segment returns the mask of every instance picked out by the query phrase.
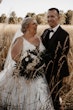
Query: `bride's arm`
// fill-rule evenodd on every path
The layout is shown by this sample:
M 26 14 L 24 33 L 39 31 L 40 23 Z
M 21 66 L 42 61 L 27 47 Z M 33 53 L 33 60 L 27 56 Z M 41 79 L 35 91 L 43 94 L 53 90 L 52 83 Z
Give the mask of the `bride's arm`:
M 12 47 L 11 52 L 11 56 L 14 61 L 17 62 L 19 61 L 22 49 L 23 44 L 23 40 L 20 36 L 19 38 L 17 38 Z

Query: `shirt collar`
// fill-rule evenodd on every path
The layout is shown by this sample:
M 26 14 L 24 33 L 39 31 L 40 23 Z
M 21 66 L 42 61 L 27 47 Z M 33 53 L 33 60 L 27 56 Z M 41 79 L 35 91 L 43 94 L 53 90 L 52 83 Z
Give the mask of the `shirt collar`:
M 51 31 L 52 29 L 55 33 L 56 31 L 60 25 L 59 23 L 56 27 L 50 29 Z

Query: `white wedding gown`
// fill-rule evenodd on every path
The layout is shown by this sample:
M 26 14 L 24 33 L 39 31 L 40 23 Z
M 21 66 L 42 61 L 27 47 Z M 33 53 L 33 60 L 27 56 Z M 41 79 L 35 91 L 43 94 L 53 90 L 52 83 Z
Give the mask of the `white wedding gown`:
M 37 62 L 39 62 L 39 60 L 38 60 L 36 55 L 37 54 L 32 54 L 32 56 L 32 57 L 34 60 L 34 62 L 29 65 L 25 74 L 26 75 L 19 75 L 19 71 L 15 72 L 17 70 L 16 68 L 16 64 L 12 59 L 12 62 L 9 62 L 9 64 L 7 68 L 6 68 L 1 72 L 0 73 L 0 110 L 54 110 L 51 98 L 49 89 L 47 83 L 45 79 L 45 77 L 44 73 L 39 72 L 40 70 L 41 72 L 41 69 L 37 69 L 37 72 L 36 71 L 35 69 L 35 74 L 36 73 L 35 75 L 31 74 L 34 76 L 29 75 L 28 78 L 26 74 L 31 73 L 27 72 L 29 70 L 33 71 L 32 70 L 34 69 L 32 69 L 34 66 L 36 61 Z M 22 59 L 26 57 L 26 62 L 29 61 L 27 57 L 27 52 L 30 56 L 31 53 L 29 52 L 32 51 L 32 52 L 33 53 L 34 50 L 36 50 L 36 47 L 23 38 L 23 47 L 22 51 L 21 58 Z M 38 49 L 40 53 L 44 50 L 44 48 L 41 42 L 39 48 L 40 49 Z M 41 74 L 39 74 L 37 73 L 40 73 Z

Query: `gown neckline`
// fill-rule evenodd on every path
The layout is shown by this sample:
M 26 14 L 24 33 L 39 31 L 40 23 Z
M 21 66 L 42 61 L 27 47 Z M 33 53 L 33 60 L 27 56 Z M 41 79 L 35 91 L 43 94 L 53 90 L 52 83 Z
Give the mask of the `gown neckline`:
M 36 46 L 23 37 L 23 38 L 26 42 L 33 46 L 33 47 L 37 48 L 37 46 Z M 39 46 L 38 47 L 39 47 Z

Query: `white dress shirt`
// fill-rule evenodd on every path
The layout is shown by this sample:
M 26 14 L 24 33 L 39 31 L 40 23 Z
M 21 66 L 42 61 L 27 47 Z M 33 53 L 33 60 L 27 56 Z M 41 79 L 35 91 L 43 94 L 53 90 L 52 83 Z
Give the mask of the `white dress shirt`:
M 51 28 L 49 29 L 54 31 L 52 32 L 50 32 L 49 39 L 51 39 L 53 35 L 57 30 L 60 25 L 58 24 L 55 28 Z

